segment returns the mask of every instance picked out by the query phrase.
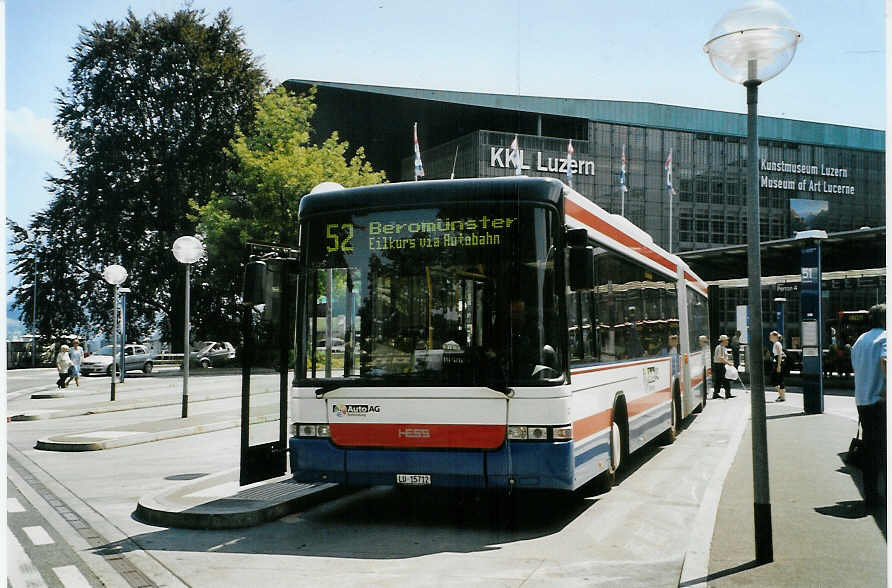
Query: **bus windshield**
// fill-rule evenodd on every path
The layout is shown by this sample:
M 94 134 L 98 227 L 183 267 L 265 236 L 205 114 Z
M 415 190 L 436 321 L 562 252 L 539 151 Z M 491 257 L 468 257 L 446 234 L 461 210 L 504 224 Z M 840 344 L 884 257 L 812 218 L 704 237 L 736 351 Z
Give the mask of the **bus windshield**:
M 304 376 L 308 379 L 353 379 L 352 385 L 384 381 L 400 385 L 479 385 L 502 389 L 512 384 L 546 385 L 563 381 L 559 296 L 555 281 L 555 211 L 534 204 L 512 203 L 453 203 L 416 209 L 385 210 L 316 214 L 303 221 L 301 231 L 304 273 L 301 281 Z

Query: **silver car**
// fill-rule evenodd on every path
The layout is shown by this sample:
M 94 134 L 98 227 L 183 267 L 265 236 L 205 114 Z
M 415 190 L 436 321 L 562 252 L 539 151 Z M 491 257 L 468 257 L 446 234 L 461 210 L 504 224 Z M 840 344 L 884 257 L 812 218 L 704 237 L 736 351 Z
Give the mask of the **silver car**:
M 81 375 L 87 375 L 100 374 L 111 375 L 113 362 L 111 345 L 107 345 L 82 360 L 81 365 Z M 126 371 L 140 370 L 147 374 L 152 372 L 153 366 L 152 358 L 145 346 L 136 344 L 126 344 L 124 348 L 125 358 L 124 366 Z M 117 365 L 120 355 L 120 346 L 115 348 L 115 361 L 116 371 L 121 371 Z

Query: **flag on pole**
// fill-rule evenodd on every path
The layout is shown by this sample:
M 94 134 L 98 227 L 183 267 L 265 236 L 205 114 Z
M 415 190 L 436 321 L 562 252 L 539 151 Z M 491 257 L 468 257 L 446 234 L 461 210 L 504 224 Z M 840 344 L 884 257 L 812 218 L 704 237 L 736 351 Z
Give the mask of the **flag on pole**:
M 672 182 L 672 149 L 670 148 L 665 164 L 665 168 L 667 173 L 666 178 L 666 184 L 670 194 L 670 196 L 675 196 L 675 191 Z
M 572 183 L 573 177 L 571 164 L 573 160 L 573 154 L 576 152 L 572 145 L 572 139 L 568 141 L 567 154 L 566 169 L 568 184 L 572 189 L 573 184 Z
M 518 137 L 516 134 L 509 148 L 508 159 L 515 165 L 515 175 L 521 175 L 522 171 L 522 162 L 519 147 Z
M 624 143 L 622 147 L 621 164 L 621 169 L 619 178 L 620 186 L 622 192 L 626 192 L 628 189 L 626 185 L 626 146 Z
M 414 173 L 416 182 L 420 177 L 424 177 L 424 172 L 420 152 L 419 144 L 417 134 L 417 122 L 415 122 L 413 128 L 414 152 Z

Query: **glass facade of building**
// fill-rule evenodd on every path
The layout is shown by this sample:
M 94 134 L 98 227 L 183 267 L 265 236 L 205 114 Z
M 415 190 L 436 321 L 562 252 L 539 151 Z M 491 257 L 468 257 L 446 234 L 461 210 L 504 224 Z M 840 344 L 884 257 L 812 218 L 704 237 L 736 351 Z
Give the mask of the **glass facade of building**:
M 608 211 L 623 215 L 652 235 L 658 244 L 669 249 L 669 193 L 665 163 L 672 150 L 672 183 L 675 193 L 672 205 L 672 251 L 683 251 L 746 243 L 747 154 L 745 137 L 588 121 L 566 128 L 575 136 L 557 137 L 518 134 L 525 175 L 555 177 L 568 182 L 561 160 L 566 158 L 568 141 L 572 138 L 577 170 L 573 177 L 574 188 Z M 791 237 L 795 229 L 791 201 L 815 200 L 828 202 L 819 227 L 831 232 L 885 225 L 885 151 L 769 140 L 760 140 L 760 232 L 762 241 Z M 421 151 L 427 179 L 448 178 L 454 172 L 455 177 L 489 177 L 515 174 L 515 167 L 508 156 L 514 132 L 480 130 Z M 404 158 L 401 167 L 401 180 L 412 180 L 412 159 Z M 619 179 L 625 149 L 627 191 L 621 191 Z

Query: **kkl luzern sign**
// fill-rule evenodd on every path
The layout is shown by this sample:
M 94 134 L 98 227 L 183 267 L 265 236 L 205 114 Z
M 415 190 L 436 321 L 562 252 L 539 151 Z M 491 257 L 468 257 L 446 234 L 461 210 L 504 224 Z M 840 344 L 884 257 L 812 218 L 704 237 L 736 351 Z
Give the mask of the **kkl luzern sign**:
M 541 172 L 567 174 L 567 158 L 551 157 L 543 157 L 542 151 L 536 151 L 535 170 Z M 517 167 L 510 155 L 513 151 L 509 148 L 491 147 L 490 160 L 490 167 L 502 168 Z M 595 162 L 592 160 L 574 159 L 569 163 L 572 174 L 595 176 Z M 522 171 L 533 169 L 532 164 L 527 164 L 524 155 L 524 149 L 519 150 Z
M 826 181 L 807 178 L 796 179 L 772 178 L 766 175 L 760 175 L 760 187 L 846 195 L 855 195 L 855 187 L 850 185 L 838 184 Z M 848 169 L 793 163 L 782 161 L 772 161 L 760 160 L 760 171 L 765 172 L 786 173 L 837 178 L 849 178 Z

